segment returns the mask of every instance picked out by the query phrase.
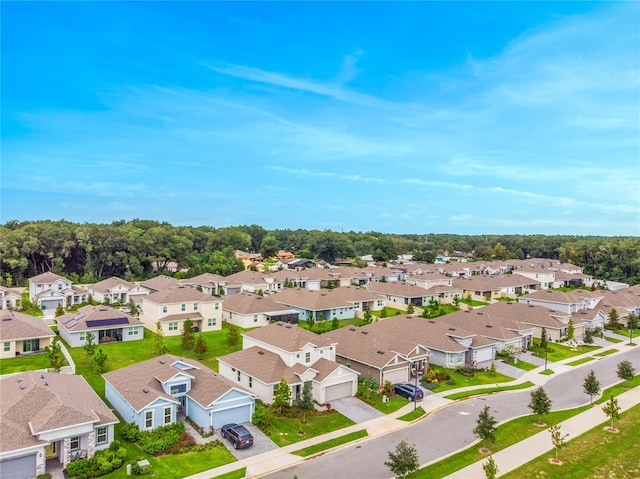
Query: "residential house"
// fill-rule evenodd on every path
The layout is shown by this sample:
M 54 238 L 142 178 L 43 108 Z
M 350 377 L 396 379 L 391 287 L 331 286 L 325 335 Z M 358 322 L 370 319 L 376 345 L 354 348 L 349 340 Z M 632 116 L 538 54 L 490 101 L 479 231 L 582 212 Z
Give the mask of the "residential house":
M 153 277 L 138 284 L 150 291 L 150 294 L 156 292 L 167 289 L 174 288 L 180 285 L 180 282 L 174 278 L 164 275 L 158 275 L 160 276 Z
M 193 323 L 195 332 L 203 332 L 220 330 L 222 317 L 222 299 L 209 295 L 187 286 L 179 286 L 159 291 L 143 298 L 140 319 L 148 330 L 155 331 L 159 322 L 163 332 L 167 336 L 174 336 L 182 334 L 184 322 L 189 318 Z
M 542 291 L 536 291 L 525 295 L 518 298 L 518 302 L 533 305 L 539 305 L 553 310 L 571 314 L 584 310 L 596 308 L 594 307 L 604 299 L 604 294 L 600 291 L 594 293 L 583 290 L 574 290 L 569 292 L 565 292 L 552 290 L 546 290 Z
M 284 379 L 292 390 L 292 400 L 300 399 L 305 382 L 311 382 L 313 399 L 321 404 L 343 397 L 355 395 L 357 391 L 358 375 L 356 371 L 335 362 L 336 344 L 323 335 L 317 335 L 295 325 L 278 322 L 243 333 L 243 350 L 218 358 L 220 374 L 254 392 L 266 403 L 272 403 L 275 388 Z
M 264 293 L 270 293 L 277 290 L 276 282 L 273 276 L 267 274 L 254 271 L 242 271 L 225 277 L 226 281 L 225 290 L 225 295 L 231 295 L 243 291 L 256 293 L 261 290 Z
M 2 286 L 0 286 L 0 310 L 13 310 L 17 309 L 21 307 L 22 299 L 22 295 L 18 290 L 12 289 Z
M 220 275 L 209 273 L 204 273 L 202 274 L 188 279 L 182 280 L 182 284 L 188 285 L 201 291 L 206 294 L 219 296 L 223 294 L 228 279 Z
M 399 307 L 404 310 L 409 303 L 419 307 L 428 305 L 431 299 L 437 300 L 440 295 L 436 292 L 427 290 L 413 284 L 402 282 L 373 282 L 368 285 L 367 290 L 377 294 L 384 298 L 387 306 Z
M 89 286 L 87 289 L 93 300 L 100 303 L 111 304 L 117 303 L 126 304 L 132 302 L 137 305 L 141 304 L 143 296 L 150 294 L 150 290 L 139 284 L 129 282 L 117 277 L 112 277 Z
M 51 329 L 41 318 L 9 310 L 0 310 L 0 342 L 3 346 L 0 350 L 0 359 L 10 358 L 24 354 L 42 352 L 44 348 L 50 345 L 55 335 Z
M 0 380 L 0 422 L 2 429 L 0 436 L 0 476 L 4 479 L 30 479 L 45 473 L 53 463 L 60 464 L 64 468 L 72 461 L 78 458 L 92 457 L 96 451 L 108 448 L 114 437 L 114 424 L 120 422 L 82 376 L 54 373 L 44 373 L 32 371 L 6 377 Z
M 287 288 L 273 296 L 273 300 L 299 312 L 299 320 L 310 320 L 317 321 L 337 319 L 348 319 L 356 317 L 362 317 L 367 310 L 378 311 L 384 308 L 384 300 L 378 295 L 357 287 L 345 286 L 334 289 L 314 291 L 298 288 Z
M 463 298 L 471 297 L 472 300 L 479 301 L 491 301 L 503 298 L 515 298 L 520 295 L 536 289 L 539 283 L 537 281 L 530 278 L 517 275 L 498 275 L 494 276 L 486 275 L 463 278 L 453 278 L 453 287 L 461 289 Z
M 276 302 L 270 296 L 261 296 L 253 293 L 241 292 L 224 298 L 222 305 L 222 320 L 235 325 L 244 329 L 267 325 L 274 322 L 298 323 L 298 311 L 284 306 Z
M 178 413 L 183 413 L 207 433 L 228 423 L 241 423 L 250 422 L 255 409 L 255 395 L 234 384 L 197 361 L 190 359 L 183 359 L 169 354 L 165 354 L 127 367 L 103 374 L 105 382 L 105 396 L 125 421 L 137 424 L 141 430 L 149 430 L 178 421 Z
M 58 306 L 67 307 L 71 307 L 88 301 L 88 293 L 85 291 L 73 285 L 71 281 L 56 274 L 51 272 L 47 272 L 28 279 L 29 281 L 29 298 L 32 304 L 37 306 L 45 311 L 45 315 L 49 315 L 53 316 Z
M 142 340 L 144 336 L 144 324 L 128 314 L 105 305 L 94 306 L 88 305 L 80 308 L 78 312 L 63 315 L 56 318 L 59 334 L 71 347 L 80 347 L 85 345 L 87 333 L 93 333 L 94 343 L 100 343 Z

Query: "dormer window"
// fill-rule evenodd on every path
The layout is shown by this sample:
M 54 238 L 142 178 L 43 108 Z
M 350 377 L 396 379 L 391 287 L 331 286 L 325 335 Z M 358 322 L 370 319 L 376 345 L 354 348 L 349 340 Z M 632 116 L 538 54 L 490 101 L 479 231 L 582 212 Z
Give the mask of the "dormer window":
M 184 304 L 181 304 L 181 311 L 184 312 L 186 311 L 186 304 L 182 303 Z
M 198 303 L 194 303 L 193 306 L 193 310 L 196 311 L 198 310 Z

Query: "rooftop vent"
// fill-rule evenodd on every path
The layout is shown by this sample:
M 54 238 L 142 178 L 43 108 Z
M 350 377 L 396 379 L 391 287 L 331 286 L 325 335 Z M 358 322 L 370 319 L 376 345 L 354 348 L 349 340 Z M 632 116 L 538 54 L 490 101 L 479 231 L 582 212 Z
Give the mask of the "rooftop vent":
M 527 305 L 532 308 L 535 306 L 531 304 Z
M 291 324 L 288 324 L 285 326 L 287 329 L 291 329 L 292 327 L 292 325 Z
M 48 382 L 46 381 L 44 381 L 43 385 L 46 386 L 48 386 Z
M 42 374 L 41 373 L 39 377 L 41 378 L 39 379 L 44 379 L 44 375 Z
M 352 327 L 350 327 L 349 330 L 352 331 L 356 331 L 356 328 Z
M 160 364 L 164 364 L 167 362 L 164 360 L 160 360 L 160 362 L 159 360 Z
M 427 322 L 434 324 L 435 324 L 435 321 L 431 320 L 430 320 Z
M 486 328 L 492 328 L 492 325 L 485 325 Z
M 377 350 L 377 354 L 380 354 L 382 355 L 386 352 L 382 350 L 381 350 Z
M 150 389 L 146 387 L 144 389 L 143 387 L 143 392 L 146 394 L 150 392 Z
M 466 313 L 470 313 L 470 311 L 468 310 L 463 311 Z
M 260 355 L 264 355 L 264 351 L 258 351 L 259 356 Z
M 368 335 L 368 331 L 361 331 L 361 333 L 366 335 L 367 333 Z
M 21 378 L 17 378 L 17 382 L 19 383 L 23 381 L 23 379 Z
M 10 321 L 12 318 L 8 316 L 9 317 L 6 317 L 2 318 L 2 321 Z
M 454 328 L 448 328 L 448 330 L 453 331 L 457 330 Z
M 485 313 L 481 312 L 477 312 L 478 315 L 482 315 Z
M 26 386 L 22 384 L 19 386 L 20 390 L 22 390 L 26 389 Z

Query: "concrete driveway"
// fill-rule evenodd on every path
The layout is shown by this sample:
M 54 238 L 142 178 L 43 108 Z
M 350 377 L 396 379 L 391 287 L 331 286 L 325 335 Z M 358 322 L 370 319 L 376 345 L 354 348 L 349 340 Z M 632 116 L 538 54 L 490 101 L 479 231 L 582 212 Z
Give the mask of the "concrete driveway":
M 352 396 L 346 397 L 331 401 L 332 408 L 336 410 L 356 423 L 364 422 L 385 415 L 381 412 L 357 398 Z
M 273 450 L 278 449 L 278 446 L 252 423 L 245 423 L 241 424 L 250 431 L 254 438 L 254 443 L 251 447 L 243 449 L 234 449 L 231 441 L 227 438 L 221 438 L 219 430 L 216 430 L 215 435 L 231 452 L 238 460 L 240 460 Z

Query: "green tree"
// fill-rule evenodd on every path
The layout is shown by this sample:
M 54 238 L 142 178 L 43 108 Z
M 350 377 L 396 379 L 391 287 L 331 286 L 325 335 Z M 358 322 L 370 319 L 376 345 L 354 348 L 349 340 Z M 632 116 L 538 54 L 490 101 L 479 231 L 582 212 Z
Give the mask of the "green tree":
M 93 361 L 96 366 L 96 367 L 98 374 L 102 374 L 105 370 L 107 359 L 108 359 L 106 353 L 101 349 L 103 348 L 99 348 L 93 356 Z
M 622 328 L 622 324 L 618 313 L 616 308 L 612 308 L 609 314 L 609 320 L 608 324 L 612 329 L 617 330 Z
M 482 466 L 485 473 L 485 479 L 496 479 L 498 472 L 498 467 L 495 461 L 491 455 L 488 459 Z
M 473 430 L 474 435 L 480 439 L 486 445 L 487 441 L 495 442 L 495 435 L 497 422 L 494 417 L 490 413 L 490 407 L 485 405 L 483 409 L 480 413 L 476 422 L 476 426 Z
M 94 354 L 97 347 L 97 345 L 95 341 L 95 335 L 91 332 L 89 331 L 85 333 L 85 343 L 83 346 L 83 348 L 88 356 L 91 358 Z
M 543 327 L 541 332 L 540 347 L 545 352 L 548 346 L 548 336 L 546 328 Z
M 388 451 L 389 460 L 384 463 L 390 470 L 396 478 L 403 478 L 418 470 L 420 466 L 419 458 L 417 450 L 414 444 L 410 444 L 407 440 L 403 440 L 398 443 L 393 451 Z
M 545 390 L 540 386 L 530 393 L 531 398 L 528 406 L 534 413 L 538 415 L 538 419 L 537 424 L 540 425 L 542 424 L 542 415 L 550 413 L 552 402 Z
M 195 336 L 194 329 L 194 324 L 191 319 L 187 318 L 183 323 L 182 342 L 182 348 L 186 351 L 192 350 L 194 345 Z
M 275 256 L 279 249 L 280 249 L 280 245 L 276 237 L 272 234 L 267 234 L 262 241 L 260 245 L 260 249 L 259 251 L 263 258 L 269 258 Z
M 61 369 L 65 364 L 65 359 L 60 342 L 59 337 L 55 336 L 53 339 L 52 343 L 44 348 L 44 353 L 49 361 L 50 365 L 50 369 L 54 372 L 59 373 Z
M 638 325 L 639 321 L 638 316 L 633 313 L 632 313 L 628 315 L 627 320 L 627 327 L 629 331 L 629 344 L 632 344 L 633 335 L 635 330 L 638 329 Z
M 239 333 L 236 326 L 232 324 L 229 324 L 228 337 L 228 342 L 230 346 L 235 347 L 237 344 L 239 340 Z
M 168 349 L 164 342 L 164 334 L 162 324 L 158 321 L 156 324 L 156 333 L 154 339 L 154 349 L 157 357 L 158 356 L 168 353 Z
M 497 369 L 495 362 L 492 361 L 492 362 L 489 369 L 489 373 L 492 377 L 496 375 Z
M 338 329 L 340 325 L 339 321 L 337 317 L 332 318 L 331 329 L 334 330 Z
M 566 439 L 569 435 L 568 433 L 563 435 L 561 431 L 561 424 L 557 424 L 548 428 L 551 435 L 553 445 L 555 449 L 555 461 L 558 462 L 558 451 L 566 445 Z
M 370 310 L 368 310 L 364 312 L 364 321 L 366 324 L 370 324 L 372 322 L 373 316 Z
M 407 314 L 413 314 L 415 310 L 415 307 L 413 303 L 411 302 L 410 301 L 407 307 Z
M 290 406 L 292 397 L 291 389 L 283 377 L 274 390 L 273 401 L 274 406 L 279 407 L 280 413 L 282 415 L 282 408 Z
M 600 389 L 600 383 L 595 374 L 594 370 L 590 370 L 590 371 L 584 379 L 583 386 L 583 390 L 586 394 L 590 396 L 590 404 L 593 405 L 593 397 L 599 393 Z
M 305 381 L 303 387 L 301 397 L 298 403 L 298 407 L 303 410 L 309 411 L 314 409 L 313 399 L 312 392 L 312 381 Z
M 610 430 L 615 430 L 614 424 L 614 420 L 616 420 L 620 418 L 621 409 L 616 398 L 612 394 L 609 400 L 602 409 L 605 414 L 611 419 Z
M 63 304 L 58 304 L 58 305 L 55 312 L 55 316 L 56 318 L 61 316 L 65 314 L 65 311 L 62 305 Z
M 617 374 L 620 379 L 625 380 L 632 380 L 635 375 L 635 369 L 632 363 L 628 360 L 624 360 L 617 364 Z
M 572 319 L 569 319 L 566 336 L 569 341 L 573 340 L 574 339 L 575 331 L 575 326 Z
M 461 309 L 460 308 L 460 301 L 461 303 L 460 297 L 456 294 L 453 299 L 454 308 L 457 310 Z
M 207 351 L 208 347 L 206 342 L 201 334 L 199 334 L 196 341 L 194 350 L 196 354 L 197 354 L 199 358 L 202 358 Z

